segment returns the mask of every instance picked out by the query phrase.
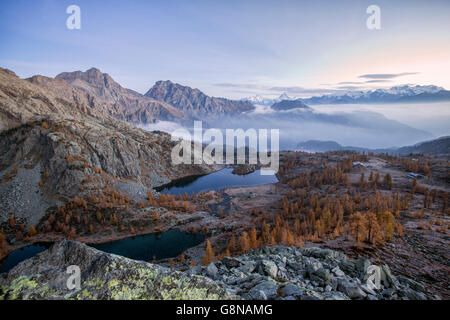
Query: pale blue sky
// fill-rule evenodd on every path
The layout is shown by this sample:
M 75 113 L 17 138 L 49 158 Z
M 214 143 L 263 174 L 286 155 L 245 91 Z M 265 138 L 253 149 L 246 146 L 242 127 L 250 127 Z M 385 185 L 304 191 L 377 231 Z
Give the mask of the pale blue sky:
M 304 96 L 346 87 L 389 86 L 408 83 L 440 85 L 450 89 L 450 1 L 379 0 L 341 1 L 263 1 L 215 1 L 211 0 L 193 1 L 114 1 L 46 0 L 42 1 L 2 0 L 0 4 L 0 66 L 11 69 L 23 78 L 36 74 L 52 76 L 64 71 L 85 70 L 94 66 L 107 73 L 124 86 L 144 93 L 158 80 L 170 80 L 198 88 L 211 95 L 239 98 L 256 94 L 276 95 L 284 91 L 291 95 Z M 66 7 L 74 3 L 81 8 L 81 30 L 67 30 L 66 25 Z M 368 30 L 366 26 L 366 9 L 372 3 L 381 7 L 381 30 Z M 374 79 L 359 77 L 366 74 L 388 74 L 384 82 L 366 82 Z

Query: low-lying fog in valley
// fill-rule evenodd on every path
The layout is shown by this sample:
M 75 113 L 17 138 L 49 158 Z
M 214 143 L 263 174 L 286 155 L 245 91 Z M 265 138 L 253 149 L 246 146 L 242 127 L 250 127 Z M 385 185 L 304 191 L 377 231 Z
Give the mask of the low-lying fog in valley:
M 444 136 L 450 134 L 450 102 L 440 102 L 438 103 L 419 103 L 415 104 L 411 103 L 405 104 L 351 104 L 329 105 L 314 105 L 310 107 L 317 111 L 330 114 L 344 112 L 367 111 L 379 113 L 390 119 L 396 120 L 412 127 L 430 132 L 432 134 L 436 137 Z
M 203 129 L 210 127 L 225 129 L 249 128 L 262 129 L 280 129 L 280 149 L 295 149 L 299 142 L 310 140 L 330 140 L 335 141 L 344 146 L 349 146 L 369 148 L 387 148 L 405 146 L 450 134 L 450 103 L 445 103 L 401 104 L 383 104 L 371 105 L 367 104 L 329 105 L 315 105 L 308 108 L 299 108 L 281 111 L 277 111 L 265 106 L 256 106 L 254 111 L 238 117 L 229 117 L 225 119 L 203 121 Z M 160 121 L 155 123 L 140 127 L 150 131 L 157 130 L 173 133 L 177 129 L 184 128 L 193 133 L 193 125 L 184 127 L 178 123 L 167 121 Z

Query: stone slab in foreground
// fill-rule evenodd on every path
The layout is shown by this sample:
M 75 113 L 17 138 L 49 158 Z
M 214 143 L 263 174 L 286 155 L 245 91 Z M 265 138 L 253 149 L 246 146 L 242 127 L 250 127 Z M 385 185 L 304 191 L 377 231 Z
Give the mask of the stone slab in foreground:
M 189 275 L 153 264 L 134 260 L 103 252 L 78 242 L 72 241 L 62 241 L 54 245 L 49 249 L 19 264 L 0 280 L 0 299 L 141 299 L 229 299 L 233 297 L 209 279 L 201 276 Z M 81 288 L 71 290 L 67 289 L 67 281 L 71 274 L 66 273 L 69 265 L 79 265 L 81 272 Z

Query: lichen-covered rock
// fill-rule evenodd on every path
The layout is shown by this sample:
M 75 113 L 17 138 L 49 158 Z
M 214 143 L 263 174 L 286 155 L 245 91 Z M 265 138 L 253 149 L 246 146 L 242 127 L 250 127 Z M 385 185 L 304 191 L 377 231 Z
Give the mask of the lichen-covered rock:
M 209 279 L 201 276 L 189 275 L 153 264 L 133 260 L 103 252 L 74 241 L 63 241 L 54 245 L 48 250 L 19 264 L 0 280 L 0 299 L 159 299 L 229 299 L 234 297 Z M 71 274 L 67 272 L 67 268 L 72 265 L 79 266 L 81 273 L 80 288 L 68 289 L 67 283 Z

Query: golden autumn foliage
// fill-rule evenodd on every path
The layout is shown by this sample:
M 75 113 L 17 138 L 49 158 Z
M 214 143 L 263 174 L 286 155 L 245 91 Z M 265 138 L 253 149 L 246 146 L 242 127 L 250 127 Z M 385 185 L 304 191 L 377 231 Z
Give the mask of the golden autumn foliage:
M 32 237 L 36 235 L 37 233 L 37 231 L 34 226 L 30 226 L 29 229 L 29 236 Z
M 238 242 L 239 244 L 239 248 L 242 253 L 244 253 L 251 249 L 250 244 L 250 240 L 248 235 L 247 232 L 244 231 L 239 238 Z
M 211 244 L 209 240 L 207 240 L 206 243 L 206 247 L 204 256 L 202 258 L 202 265 L 205 266 L 214 261 L 215 257 L 214 252 L 212 249 Z

